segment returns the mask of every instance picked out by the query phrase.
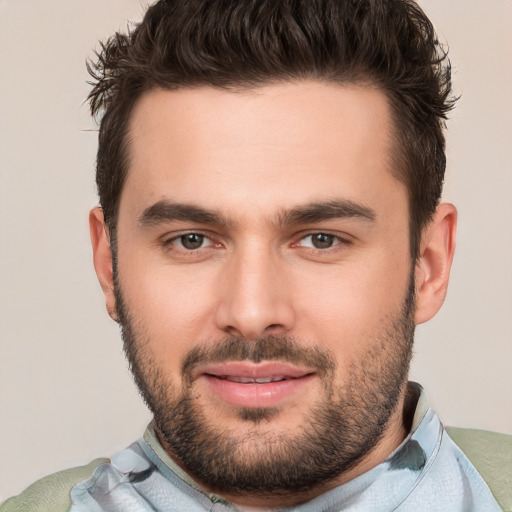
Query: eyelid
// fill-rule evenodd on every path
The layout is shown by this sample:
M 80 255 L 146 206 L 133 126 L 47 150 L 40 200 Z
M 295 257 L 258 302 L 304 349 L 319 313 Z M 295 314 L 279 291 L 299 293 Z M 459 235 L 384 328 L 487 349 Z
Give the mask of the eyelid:
M 224 244 L 216 240 L 214 236 L 205 230 L 197 229 L 189 229 L 172 233 L 168 233 L 160 238 L 162 246 L 166 248 L 170 246 L 174 246 L 174 251 L 188 254 L 197 253 L 201 251 L 222 247 Z M 295 241 L 290 246 L 294 248 L 301 248 L 322 253 L 333 252 L 342 248 L 338 246 L 347 246 L 353 243 L 353 237 L 345 233 L 333 232 L 329 230 L 315 229 L 317 230 L 308 230 L 298 234 L 294 237 Z M 302 246 L 301 243 L 304 239 L 319 234 L 327 235 L 335 239 L 333 246 L 323 249 Z M 181 237 L 192 234 L 199 235 L 209 242 L 206 246 L 203 246 L 197 249 L 188 249 L 181 247 L 176 243 Z
M 333 237 L 337 241 L 331 248 L 325 249 L 314 249 L 325 252 L 332 248 L 342 244 L 347 245 L 352 244 L 353 240 L 351 236 L 345 233 L 334 232 L 327 230 L 317 229 L 319 230 L 311 230 L 297 235 L 296 240 L 298 240 L 291 245 L 294 246 L 299 246 L 300 242 L 309 237 L 320 234 Z
M 174 233 L 170 237 L 168 233 L 161 238 L 161 242 L 164 247 L 167 248 L 171 246 L 174 246 L 176 252 L 180 252 L 189 254 L 198 252 L 202 250 L 209 249 L 221 245 L 220 243 L 215 241 L 211 235 L 200 229 L 189 229 Z M 207 240 L 210 242 L 207 246 L 203 246 L 195 250 L 187 249 L 176 244 L 177 241 L 181 238 L 188 235 L 193 235 L 191 234 L 198 235 L 204 237 L 205 241 Z

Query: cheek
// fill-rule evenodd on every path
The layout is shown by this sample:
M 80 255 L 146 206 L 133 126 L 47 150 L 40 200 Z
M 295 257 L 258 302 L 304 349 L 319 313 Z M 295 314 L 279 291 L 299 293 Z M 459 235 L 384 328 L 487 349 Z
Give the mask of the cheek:
M 301 321 L 301 337 L 314 340 L 329 349 L 337 355 L 338 362 L 343 365 L 368 350 L 369 343 L 383 335 L 383 326 L 393 317 L 400 313 L 408 289 L 409 275 L 408 269 L 409 263 L 388 261 L 383 257 L 377 258 L 375 264 L 370 263 L 355 265 L 349 270 L 341 267 L 320 279 L 304 281 L 296 295 Z
M 215 291 L 211 277 L 206 276 L 198 264 L 192 272 L 178 267 L 147 264 L 132 255 L 124 261 L 120 256 L 119 277 L 125 301 L 130 312 L 144 331 L 151 346 L 151 351 L 163 361 L 180 361 L 185 353 L 195 344 L 210 337 L 208 320 L 213 309 L 212 301 L 215 296 Z

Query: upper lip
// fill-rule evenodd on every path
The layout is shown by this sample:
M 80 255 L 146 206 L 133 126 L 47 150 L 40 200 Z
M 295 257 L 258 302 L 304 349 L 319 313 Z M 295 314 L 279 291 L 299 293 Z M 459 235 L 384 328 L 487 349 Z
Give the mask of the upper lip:
M 285 378 L 300 378 L 315 372 L 309 368 L 299 367 L 288 363 L 280 362 L 266 362 L 256 363 L 248 361 L 229 361 L 227 362 L 205 365 L 198 369 L 196 376 L 209 375 L 221 378 L 230 377 L 234 377 L 260 379 L 280 377 Z

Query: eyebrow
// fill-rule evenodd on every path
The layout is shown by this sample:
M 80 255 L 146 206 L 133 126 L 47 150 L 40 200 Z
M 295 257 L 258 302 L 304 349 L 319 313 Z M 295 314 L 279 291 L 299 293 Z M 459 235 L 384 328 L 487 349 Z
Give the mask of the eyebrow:
M 183 221 L 192 222 L 200 224 L 226 226 L 230 223 L 221 213 L 215 211 L 209 210 L 193 205 L 181 203 L 177 203 L 165 200 L 162 200 L 145 209 L 138 219 L 139 223 L 144 226 L 152 226 L 167 222 L 178 221 Z
M 343 199 L 324 202 L 312 203 L 294 208 L 283 212 L 278 217 L 277 224 L 286 225 L 316 223 L 331 219 L 342 218 L 348 218 L 359 219 L 364 221 L 373 222 L 376 220 L 376 214 L 374 210 L 362 204 Z
M 374 222 L 376 218 L 376 212 L 365 205 L 348 200 L 343 199 L 324 202 L 317 202 L 299 206 L 283 211 L 276 216 L 274 224 L 278 226 L 287 225 L 316 223 L 331 219 L 342 218 L 352 218 L 370 222 Z M 173 202 L 168 200 L 161 200 L 144 210 L 137 221 L 143 226 L 153 226 L 163 223 L 175 221 L 181 221 L 225 227 L 229 226 L 233 223 L 218 211 L 210 210 L 194 205 Z

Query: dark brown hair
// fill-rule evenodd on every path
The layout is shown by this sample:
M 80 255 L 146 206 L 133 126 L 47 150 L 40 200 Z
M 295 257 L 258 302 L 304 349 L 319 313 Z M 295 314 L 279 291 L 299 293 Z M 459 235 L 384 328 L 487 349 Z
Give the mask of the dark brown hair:
M 129 164 L 128 123 L 134 104 L 146 90 L 157 87 L 171 90 L 202 85 L 231 89 L 252 88 L 269 83 L 305 79 L 312 79 L 341 84 L 354 83 L 371 84 L 384 92 L 390 102 L 394 124 L 395 146 L 393 153 L 394 174 L 407 188 L 409 196 L 411 247 L 413 258 L 417 255 L 422 228 L 429 222 L 440 199 L 446 162 L 443 130 L 447 112 L 452 108 L 450 64 L 429 20 L 413 0 L 160 0 L 148 9 L 142 21 L 126 33 L 117 33 L 102 45 L 96 60 L 87 64 L 93 79 L 93 88 L 88 98 L 93 116 L 101 117 L 96 177 L 100 201 L 109 230 L 114 236 L 119 202 Z

